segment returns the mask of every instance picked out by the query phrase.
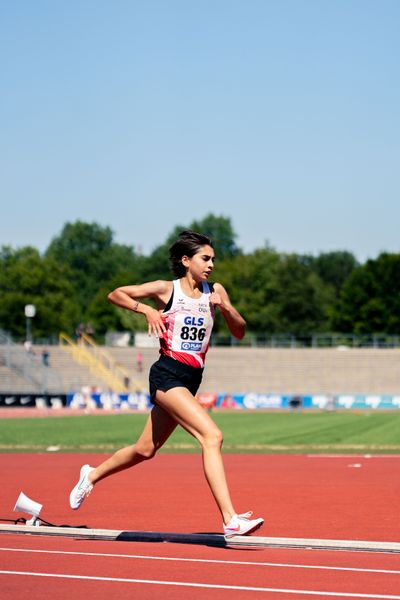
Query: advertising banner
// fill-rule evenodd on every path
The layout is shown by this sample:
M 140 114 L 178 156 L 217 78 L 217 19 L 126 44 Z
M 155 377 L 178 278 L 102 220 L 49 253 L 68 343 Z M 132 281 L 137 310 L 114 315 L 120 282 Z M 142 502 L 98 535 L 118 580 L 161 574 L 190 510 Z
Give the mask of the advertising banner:
M 341 410 L 345 409 L 360 410 L 387 410 L 400 409 L 400 396 L 376 395 L 291 395 L 251 393 L 247 394 L 229 394 L 199 393 L 198 398 L 201 405 L 208 410 L 216 409 L 239 410 L 313 410 Z M 149 395 L 145 393 L 133 393 L 129 394 L 109 393 L 78 392 L 67 394 L 66 399 L 67 406 L 74 408 L 116 410 L 149 410 L 152 406 Z M 27 400 L 19 400 L 21 404 Z M 10 399 L 6 402 L 11 403 Z
M 30 394 L 0 393 L 0 408 L 36 408 L 53 408 L 55 409 L 64 407 L 67 403 L 67 396 L 64 394 L 42 394 L 36 393 Z

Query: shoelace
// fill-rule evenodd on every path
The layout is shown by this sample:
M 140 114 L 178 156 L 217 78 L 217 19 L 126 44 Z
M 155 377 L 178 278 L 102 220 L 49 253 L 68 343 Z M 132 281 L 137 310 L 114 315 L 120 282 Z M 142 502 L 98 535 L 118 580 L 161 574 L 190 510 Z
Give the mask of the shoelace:
M 82 485 L 81 489 L 78 490 L 77 495 L 77 500 L 79 501 L 83 498 L 84 498 L 90 494 L 93 488 L 93 486 L 87 479 Z
M 248 520 L 252 517 L 253 513 L 253 511 L 248 511 L 248 512 L 241 514 L 236 515 L 240 518 Z
M 253 514 L 253 511 L 248 511 L 248 512 L 236 515 L 236 519 L 246 520 L 246 521 L 250 520 Z M 229 526 L 232 521 L 231 519 L 230 523 L 227 524 L 226 527 L 229 528 Z

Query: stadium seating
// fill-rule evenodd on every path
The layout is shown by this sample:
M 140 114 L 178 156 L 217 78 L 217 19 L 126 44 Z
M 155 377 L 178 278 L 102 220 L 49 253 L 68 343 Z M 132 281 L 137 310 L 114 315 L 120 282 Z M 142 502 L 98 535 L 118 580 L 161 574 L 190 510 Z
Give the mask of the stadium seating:
M 400 394 L 400 349 L 306 348 L 259 348 L 237 347 L 212 347 L 209 352 L 201 391 L 223 394 L 241 393 L 312 394 Z M 84 385 L 108 392 L 107 384 L 84 366 L 73 361 L 71 356 L 58 346 L 50 346 L 49 367 L 41 366 L 41 346 L 34 346 L 37 383 L 22 377 L 22 372 L 7 367 L 0 354 L 0 392 L 43 392 L 44 381 L 48 391 L 57 393 L 80 390 Z M 114 360 L 131 374 L 132 381 L 137 381 L 147 390 L 148 370 L 158 355 L 157 348 L 140 348 L 143 358 L 143 371 L 138 371 L 136 364 L 136 347 L 125 348 L 107 347 Z

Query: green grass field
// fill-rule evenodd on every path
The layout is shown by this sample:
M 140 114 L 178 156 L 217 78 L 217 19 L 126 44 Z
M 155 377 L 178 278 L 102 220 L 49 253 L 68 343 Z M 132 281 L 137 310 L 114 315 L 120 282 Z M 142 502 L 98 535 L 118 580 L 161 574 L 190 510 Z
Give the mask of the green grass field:
M 364 412 L 360 413 L 344 412 L 325 413 L 287 412 L 283 413 L 261 412 L 236 413 L 216 412 L 210 414 L 225 434 L 224 452 L 269 453 L 375 453 L 395 454 L 400 453 L 400 412 L 392 413 Z M 67 416 L 66 417 L 5 419 L 0 420 L 0 452 L 39 452 L 48 451 L 81 452 L 110 452 L 135 441 L 147 418 L 147 414 L 128 414 Z M 197 442 L 179 427 L 165 445 L 161 452 L 200 452 Z

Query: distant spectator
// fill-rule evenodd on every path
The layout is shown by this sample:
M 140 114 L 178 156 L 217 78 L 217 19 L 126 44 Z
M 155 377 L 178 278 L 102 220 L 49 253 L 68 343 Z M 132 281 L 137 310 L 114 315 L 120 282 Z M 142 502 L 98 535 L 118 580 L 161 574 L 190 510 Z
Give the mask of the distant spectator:
M 83 342 L 82 336 L 84 335 L 85 331 L 85 325 L 82 323 L 80 323 L 77 327 L 75 331 L 76 339 L 77 344 L 82 344 Z
M 92 337 L 93 337 L 95 333 L 95 329 L 90 323 L 86 325 L 86 327 L 85 332 L 87 336 Z
M 137 370 L 140 372 L 142 372 L 143 368 L 143 356 L 141 352 L 139 351 L 137 351 L 136 358 Z
M 47 367 L 49 367 L 50 366 L 49 361 L 49 352 L 46 348 L 44 349 L 43 350 L 41 355 L 42 357 L 42 364 Z

